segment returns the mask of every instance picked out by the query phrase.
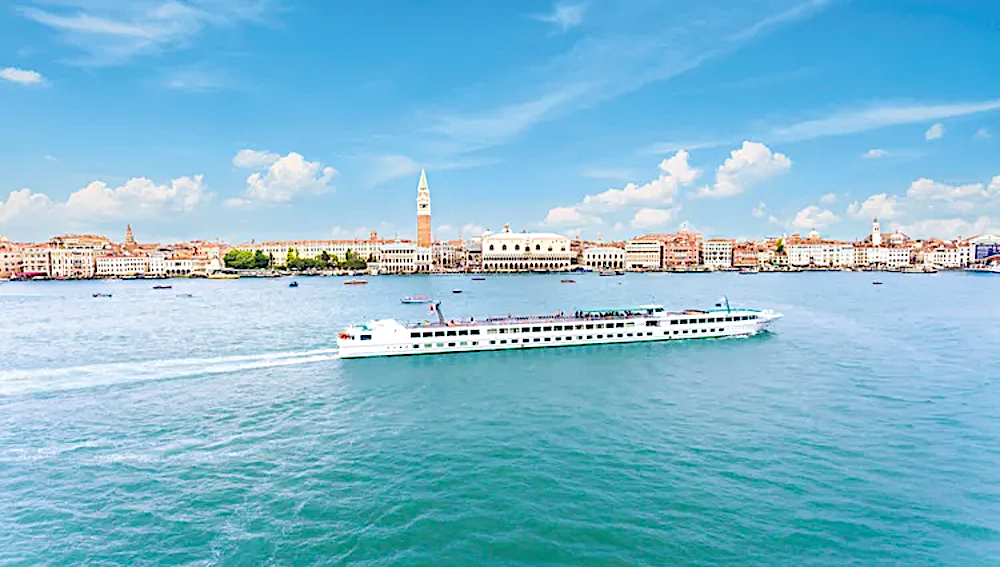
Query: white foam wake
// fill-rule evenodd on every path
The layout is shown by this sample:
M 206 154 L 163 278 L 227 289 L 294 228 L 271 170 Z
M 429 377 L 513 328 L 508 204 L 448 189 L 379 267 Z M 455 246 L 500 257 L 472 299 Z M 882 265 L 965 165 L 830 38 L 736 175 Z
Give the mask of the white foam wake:
M 337 349 L 318 349 L 305 351 L 292 351 L 204 358 L 169 359 L 88 365 L 58 368 L 47 368 L 0 371 L 0 396 L 7 396 L 114 385 L 138 382 L 237 372 L 248 370 L 304 364 L 337 359 Z

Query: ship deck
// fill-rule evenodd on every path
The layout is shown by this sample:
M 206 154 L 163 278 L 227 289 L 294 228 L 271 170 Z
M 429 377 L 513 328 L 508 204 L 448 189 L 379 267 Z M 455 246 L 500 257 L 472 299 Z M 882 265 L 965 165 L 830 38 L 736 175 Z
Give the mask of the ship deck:
M 422 329 L 459 327 L 468 326 L 487 326 L 544 323 L 581 323 L 610 320 L 638 320 L 652 317 L 700 315 L 714 313 L 737 312 L 756 312 L 760 310 L 748 309 L 689 309 L 681 311 L 662 311 L 657 313 L 626 310 L 616 311 L 580 311 L 568 314 L 560 312 L 547 315 L 509 316 L 475 318 L 448 319 L 444 323 L 429 320 L 421 321 L 411 321 L 403 323 L 404 327 L 410 329 L 418 328 Z

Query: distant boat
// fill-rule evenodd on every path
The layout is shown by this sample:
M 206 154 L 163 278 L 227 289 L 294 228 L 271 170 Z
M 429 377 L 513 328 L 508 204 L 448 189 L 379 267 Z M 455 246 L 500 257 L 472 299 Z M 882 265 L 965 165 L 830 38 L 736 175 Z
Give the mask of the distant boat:
M 401 302 L 405 304 L 425 304 L 431 302 L 431 298 L 427 296 L 419 295 L 421 296 L 407 296 L 401 299 Z
M 91 295 L 95 298 L 111 298 L 113 294 L 105 293 L 95 293 Z
M 598 274 L 601 276 L 620 276 L 624 275 L 624 271 L 620 270 L 603 270 Z
M 178 297 L 182 297 L 189 298 L 194 297 L 192 294 L 188 293 L 181 293 L 183 294 L 178 294 Z
M 241 277 L 237 274 L 233 274 L 218 272 L 207 275 L 208 279 L 238 279 Z
M 292 288 L 297 288 L 299 284 L 298 285 L 297 281 L 293 281 L 289 283 L 289 287 Z
M 171 289 L 172 289 L 172 285 L 156 285 L 152 287 L 154 290 Z
M 484 277 L 478 276 L 476 277 L 475 277 L 470 278 L 474 281 L 483 281 L 487 279 Z
M 995 264 L 995 265 L 975 267 L 966 268 L 965 272 L 966 271 L 972 273 L 996 274 L 1000 274 L 1000 264 Z
M 745 268 L 740 270 L 739 274 L 742 275 L 751 275 L 759 273 L 759 270 L 758 270 L 754 268 Z
M 576 280 L 570 279 L 563 279 L 562 278 L 561 283 L 576 283 Z
M 345 282 L 344 281 L 344 285 L 364 285 L 368 283 L 366 280 L 349 280 Z
M 881 285 L 884 283 L 882 282 L 877 280 L 872 282 L 873 285 Z
M 456 288 L 452 290 L 452 293 L 457 294 L 463 293 L 462 292 L 462 290 L 457 288 Z

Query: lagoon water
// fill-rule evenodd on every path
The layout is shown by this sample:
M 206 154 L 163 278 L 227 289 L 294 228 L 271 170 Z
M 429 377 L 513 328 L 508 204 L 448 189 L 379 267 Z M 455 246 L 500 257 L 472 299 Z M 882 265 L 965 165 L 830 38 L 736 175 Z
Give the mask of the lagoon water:
M 575 276 L 577 284 L 561 284 L 559 275 L 497 276 L 478 283 L 462 276 L 371 278 L 368 286 L 344 286 L 339 278 L 299 278 L 300 288 L 288 289 L 288 280 L 172 281 L 173 290 L 152 290 L 150 281 L 0 283 L 0 565 L 768 565 L 999 565 L 1000 544 L 1000 277 L 944 273 L 933 275 L 816 273 L 812 274 Z M 403 306 L 398 298 L 415 293 L 440 297 L 447 316 L 567 311 L 657 302 L 673 307 L 709 307 L 725 293 L 734 305 L 774 308 L 785 313 L 772 334 L 752 338 L 346 361 L 338 360 L 333 338 L 342 325 L 371 317 L 428 318 L 427 306 Z

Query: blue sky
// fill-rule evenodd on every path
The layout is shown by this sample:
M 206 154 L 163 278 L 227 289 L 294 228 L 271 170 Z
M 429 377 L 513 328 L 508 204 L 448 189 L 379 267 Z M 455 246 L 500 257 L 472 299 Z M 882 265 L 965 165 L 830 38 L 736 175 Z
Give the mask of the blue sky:
M 0 232 L 16 240 L 41 239 L 60 232 L 96 232 L 118 236 L 129 221 L 141 240 L 353 237 L 372 231 L 412 238 L 418 168 L 427 167 L 437 232 L 442 239 L 502 226 L 613 238 L 692 227 L 710 236 L 752 237 L 809 231 L 842 238 L 862 237 L 874 216 L 914 236 L 956 237 L 1000 230 L 1000 38 L 995 31 L 1000 4 L 938 0 L 852 0 L 492 2 L 328 2 L 297 0 L 15 0 L 0 12 Z

